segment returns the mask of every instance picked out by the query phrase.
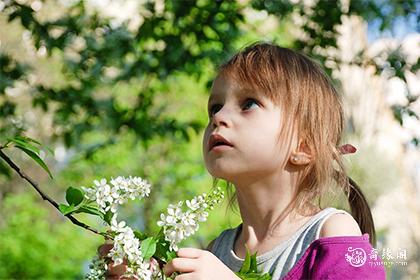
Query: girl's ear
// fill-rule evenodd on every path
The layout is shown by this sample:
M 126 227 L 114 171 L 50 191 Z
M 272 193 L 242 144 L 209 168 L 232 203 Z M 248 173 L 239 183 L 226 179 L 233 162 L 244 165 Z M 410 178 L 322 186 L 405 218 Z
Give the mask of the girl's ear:
M 310 148 L 304 141 L 300 140 L 297 148 L 291 152 L 290 157 L 290 162 L 295 165 L 306 165 L 310 163 L 313 159 L 313 154 Z

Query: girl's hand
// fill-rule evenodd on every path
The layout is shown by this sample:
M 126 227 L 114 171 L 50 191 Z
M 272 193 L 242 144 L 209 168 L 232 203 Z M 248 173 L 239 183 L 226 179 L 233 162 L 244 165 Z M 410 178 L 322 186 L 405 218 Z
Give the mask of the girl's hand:
M 116 266 L 115 267 L 112 261 L 108 264 L 108 269 L 106 273 L 106 280 L 121 279 L 131 279 L 131 278 L 122 276 L 126 273 L 127 267 L 127 260 L 123 258 L 123 263 Z M 98 253 L 100 257 L 101 258 L 105 258 L 113 247 L 113 245 L 111 244 L 104 244 L 99 247 L 98 248 Z M 159 264 L 156 259 L 152 258 L 150 259 L 151 269 L 153 271 L 160 269 L 159 268 Z
M 124 259 L 122 264 L 115 266 L 114 267 L 113 262 L 111 262 L 106 273 L 106 278 L 107 280 L 116 279 L 123 279 L 122 274 L 123 276 L 126 271 L 126 265 L 127 263 L 125 259 Z M 100 257 L 101 258 L 105 258 L 109 252 L 113 247 L 113 245 L 111 244 L 102 244 L 98 249 L 98 253 Z
M 204 280 L 202 279 L 211 280 L 220 280 L 241 279 L 215 256 L 215 255 L 208 251 L 192 248 L 180 248 L 177 254 L 179 256 L 165 265 L 163 269 L 166 276 L 170 276 L 175 272 L 179 272 L 183 273 L 175 277 L 176 280 Z

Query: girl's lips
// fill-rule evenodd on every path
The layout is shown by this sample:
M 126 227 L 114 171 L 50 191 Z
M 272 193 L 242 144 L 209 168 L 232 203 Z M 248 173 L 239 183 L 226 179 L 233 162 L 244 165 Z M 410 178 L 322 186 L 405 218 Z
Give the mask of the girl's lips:
M 213 134 L 210 136 L 208 148 L 209 151 L 214 150 L 220 150 L 224 149 L 228 147 L 233 147 L 233 145 L 221 135 L 219 134 Z
M 215 146 L 209 150 L 211 151 L 209 152 L 220 152 L 228 149 L 232 149 L 232 146 L 224 145 L 217 145 L 219 146 Z

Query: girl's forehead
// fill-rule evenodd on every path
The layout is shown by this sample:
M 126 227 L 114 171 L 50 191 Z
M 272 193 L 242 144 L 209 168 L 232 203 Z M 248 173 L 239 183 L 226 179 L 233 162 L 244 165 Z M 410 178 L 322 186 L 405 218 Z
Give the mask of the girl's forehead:
M 242 85 L 237 81 L 233 78 L 224 76 L 217 76 L 215 80 L 213 82 L 210 93 L 210 99 L 229 94 L 242 95 L 248 95 L 252 93 L 256 94 L 256 91 L 248 87 L 246 87 Z

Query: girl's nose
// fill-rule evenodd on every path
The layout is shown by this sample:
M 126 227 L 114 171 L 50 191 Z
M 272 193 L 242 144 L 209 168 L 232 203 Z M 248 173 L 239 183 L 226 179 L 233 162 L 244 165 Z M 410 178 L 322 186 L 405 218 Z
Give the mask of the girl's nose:
M 231 127 L 230 126 L 231 123 L 229 115 L 230 117 L 230 115 L 227 109 L 228 108 L 223 107 L 217 112 L 213 115 L 213 127 L 215 128 L 221 126 Z

